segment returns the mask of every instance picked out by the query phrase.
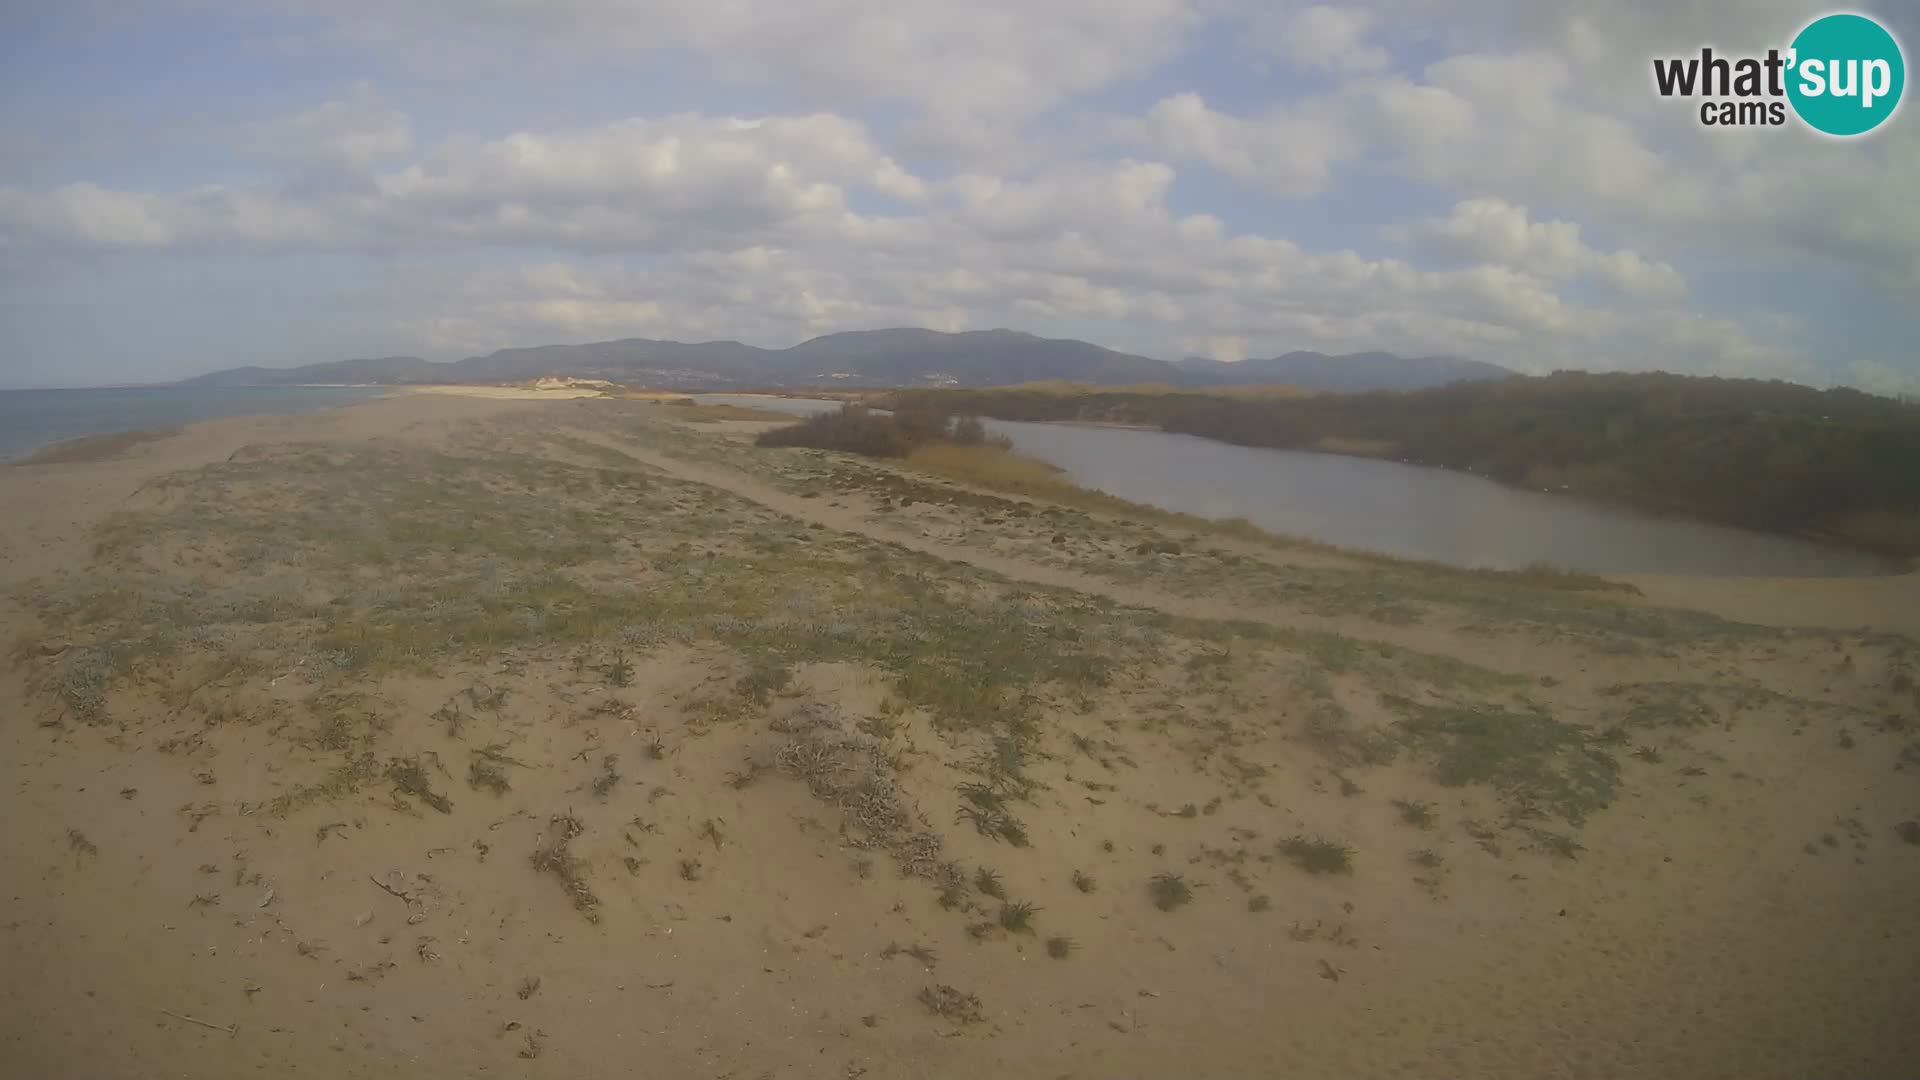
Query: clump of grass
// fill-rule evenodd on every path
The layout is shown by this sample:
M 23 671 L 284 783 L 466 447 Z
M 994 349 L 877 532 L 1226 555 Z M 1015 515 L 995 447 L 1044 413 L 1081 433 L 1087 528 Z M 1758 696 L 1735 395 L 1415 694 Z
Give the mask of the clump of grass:
M 978 1023 L 984 1020 L 981 1001 L 976 995 L 960 991 L 950 985 L 938 984 L 921 989 L 917 999 L 933 1014 L 947 1020 L 969 1024 Z
M 1663 755 L 1657 748 L 1643 744 L 1632 751 L 1632 756 L 1637 759 L 1652 764 L 1657 764 L 1663 762 Z
M 522 979 L 517 989 L 517 996 L 522 1000 L 528 1000 L 540 989 L 542 981 L 539 976 L 530 976 Z
M 1258 894 L 1249 898 L 1247 907 L 1249 912 L 1256 913 L 1263 913 L 1271 910 L 1272 906 L 1271 898 L 1264 894 Z
M 936 951 L 925 945 L 919 943 L 904 947 L 896 943 L 890 943 L 880 954 L 882 959 L 890 959 L 898 955 L 906 955 L 914 959 L 926 967 L 930 968 L 936 965 L 938 957 Z
M 1038 909 L 1032 903 L 1022 902 L 1003 902 L 998 917 L 999 925 L 1005 930 L 1015 933 L 1033 933 L 1032 920 Z
M 1170 912 L 1190 902 L 1193 894 L 1191 885 L 1181 875 L 1163 871 L 1149 881 L 1149 892 L 1155 906 L 1161 911 Z
M 570 842 L 584 831 L 584 825 L 571 814 L 554 815 L 551 822 L 556 835 L 546 843 L 536 848 L 531 857 L 532 866 L 539 872 L 552 874 L 560 880 L 572 904 L 589 922 L 598 923 L 600 901 L 585 880 L 583 863 L 570 852 Z
M 592 791 L 596 798 L 605 799 L 623 778 L 617 769 L 618 755 L 608 754 L 603 758 L 601 774 L 592 781 Z
M 81 856 L 98 856 L 98 847 L 83 833 L 79 829 L 69 828 L 66 835 L 69 843 L 69 847 L 76 855 L 76 859 Z
M 937 901 L 943 910 L 954 910 L 965 904 L 968 893 L 968 887 L 964 872 L 953 866 L 948 866 L 940 877 Z
M 1046 949 L 1049 956 L 1055 959 L 1065 960 L 1079 947 L 1072 938 L 1065 936 L 1052 936 L 1046 940 Z
M 496 795 L 501 795 L 510 790 L 510 783 L 503 769 L 493 762 L 485 758 L 475 757 L 470 762 L 468 781 L 470 788 L 477 790 L 485 789 L 491 791 Z
M 742 696 L 759 705 L 765 705 L 770 702 L 773 694 L 784 689 L 791 683 L 792 671 L 784 665 L 757 665 L 738 681 L 737 688 Z
M 1077 890 L 1083 893 L 1091 893 L 1096 890 L 1097 884 L 1094 878 L 1082 870 L 1075 870 L 1071 877 L 1071 883 Z
M 1895 831 L 1904 842 L 1914 845 L 1920 845 L 1920 821 L 1906 820 L 1895 825 Z
M 391 759 L 386 770 L 386 776 L 393 785 L 396 792 L 416 798 L 444 814 L 451 812 L 452 803 L 447 797 L 431 790 L 430 777 L 417 757 Z
M 1280 842 L 1279 851 L 1302 869 L 1314 874 L 1337 873 L 1350 873 L 1353 850 L 1349 845 L 1319 837 L 1297 835 Z
M 630 687 L 633 683 L 636 668 L 626 656 L 622 655 L 600 667 L 600 673 L 609 685 L 620 688 Z
M 974 887 L 982 894 L 992 898 L 1004 900 L 1005 896 L 1004 884 L 1000 875 L 990 868 L 982 867 L 976 871 L 974 878 Z
M 701 880 L 703 872 L 702 863 L 696 859 L 687 858 L 680 860 L 678 866 L 679 875 L 684 881 L 695 882 Z
M 972 824 L 978 833 L 996 840 L 1003 840 L 1017 847 L 1028 846 L 1028 837 L 1023 823 L 1003 809 L 982 807 L 978 805 L 964 805 L 957 811 L 956 820 Z
M 1442 866 L 1444 861 L 1442 856 L 1431 849 L 1421 849 L 1412 853 L 1411 858 L 1417 865 L 1427 869 L 1437 869 Z
M 1423 829 L 1430 828 L 1437 818 L 1431 803 L 1421 801 L 1396 800 L 1392 802 L 1398 811 L 1403 822 Z
M 1543 829 L 1529 827 L 1527 831 L 1536 844 L 1543 850 L 1556 857 L 1572 860 L 1577 858 L 1584 847 L 1571 837 Z

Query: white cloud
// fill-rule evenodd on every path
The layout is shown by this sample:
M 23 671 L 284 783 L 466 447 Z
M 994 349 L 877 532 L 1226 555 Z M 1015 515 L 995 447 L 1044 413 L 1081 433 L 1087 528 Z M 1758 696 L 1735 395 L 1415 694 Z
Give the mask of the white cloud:
M 0 248 L 122 250 L 225 247 L 392 249 L 477 245 L 542 246 L 589 250 L 655 251 L 828 226 L 846 214 L 846 190 L 865 187 L 906 202 L 926 198 L 926 185 L 878 150 L 861 124 L 837 116 L 817 114 L 752 120 L 687 116 L 625 121 L 576 131 L 516 134 L 493 140 L 458 138 L 439 143 L 412 165 L 364 175 L 364 183 L 316 191 L 297 186 L 211 187 L 164 194 L 117 191 L 82 182 L 43 193 L 0 188 Z
M 1137 141 L 1175 159 L 1200 161 L 1247 185 L 1279 196 L 1300 197 L 1318 194 L 1330 185 L 1335 165 L 1355 154 L 1357 148 L 1339 111 L 1332 103 L 1314 102 L 1245 119 L 1214 111 L 1197 93 L 1185 92 L 1158 101 L 1141 120 L 1114 124 L 1114 132 L 1122 138 Z
M 1317 5 L 1294 9 L 1278 6 L 1260 10 L 1254 20 L 1254 40 L 1259 47 L 1298 66 L 1348 72 L 1379 71 L 1389 66 L 1391 58 L 1385 48 L 1367 42 L 1378 20 L 1374 12 L 1360 7 Z
M 292 115 L 240 128 L 237 141 L 241 148 L 270 162 L 297 169 L 359 169 L 405 154 L 414 146 L 410 118 L 402 111 L 383 102 L 363 83 L 342 99 L 329 101 Z
M 495 62 L 520 64 L 645 63 L 682 49 L 703 56 L 714 74 L 735 82 L 785 87 L 815 105 L 884 101 L 913 103 L 952 118 L 983 114 L 1030 115 L 1076 93 L 1097 89 L 1152 67 L 1179 52 L 1188 29 L 1198 25 L 1206 0 L 973 0 L 967 3 L 874 3 L 868 0 L 508 0 L 479 4 L 465 0 L 296 0 L 292 5 L 331 19 L 345 38 L 435 69 Z
M 1236 0 L 984 0 L 970 4 L 878 4 L 865 0 L 326 0 L 265 0 L 317 27 L 316 52 L 354 42 L 356 69 L 403 73 L 271 122 L 211 127 L 273 173 L 266 179 L 139 162 L 110 174 L 41 163 L 0 185 L 0 276 L 109 265 L 117 252 L 132 261 L 375 252 L 355 267 L 407 267 L 386 285 L 406 339 L 432 351 L 630 334 L 787 342 L 812 333 L 869 325 L 1030 326 L 1165 354 L 1255 355 L 1297 347 L 1461 352 L 1522 367 L 1663 366 L 1702 371 L 1805 371 L 1803 326 L 1685 306 L 1720 264 L 1838 267 L 1900 300 L 1920 301 L 1920 210 L 1906 190 L 1920 170 L 1920 123 L 1841 147 L 1794 132 L 1711 133 L 1648 91 L 1647 59 L 1656 53 L 1768 43 L 1805 17 L 1784 0 L 1725 3 L 1385 0 L 1322 4 Z M 567 125 L 544 119 L 563 87 L 629 69 L 670 101 L 773 101 L 755 120 L 689 113 Z M 1402 194 L 1452 210 L 1387 231 L 1395 258 L 1373 249 L 1381 221 L 1417 216 L 1390 202 Z M 1217 39 L 1248 30 L 1263 57 L 1229 53 Z M 1212 202 L 1222 185 L 1190 181 L 1203 170 L 1243 189 Z M 553 95 L 519 112 L 518 88 Z M 190 176 L 170 191 L 138 177 Z M 1274 80 L 1265 55 L 1297 69 Z M 405 95 L 446 90 L 430 108 Z M 1434 62 L 1396 71 L 1395 57 Z
M 1630 250 L 1599 251 L 1582 242 L 1580 225 L 1567 221 L 1532 221 L 1526 208 L 1495 198 L 1463 200 L 1454 206 L 1449 216 L 1386 229 L 1389 238 L 1444 259 L 1480 261 L 1526 270 L 1551 279 L 1596 278 L 1625 295 L 1645 298 L 1674 299 L 1686 294 L 1686 279 L 1669 263 L 1648 259 Z

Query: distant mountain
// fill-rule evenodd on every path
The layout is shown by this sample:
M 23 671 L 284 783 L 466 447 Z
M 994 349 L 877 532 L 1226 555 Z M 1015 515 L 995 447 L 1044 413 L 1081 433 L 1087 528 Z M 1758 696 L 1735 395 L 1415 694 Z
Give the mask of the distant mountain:
M 1339 355 L 1296 350 L 1273 358 L 1252 358 L 1236 363 L 1189 357 L 1175 365 L 1187 381 L 1228 384 L 1281 383 L 1316 391 L 1340 393 L 1374 390 L 1412 390 L 1443 386 L 1454 382 L 1502 379 L 1517 373 L 1491 363 L 1446 356 L 1404 357 L 1388 352 L 1367 352 Z
M 245 366 L 185 380 L 184 386 L 256 386 L 351 383 L 385 385 L 524 380 L 549 375 L 604 378 L 618 382 L 694 390 L 752 386 L 983 386 L 1052 379 L 1104 384 L 1145 383 L 1220 385 L 1281 382 L 1319 390 L 1410 389 L 1466 379 L 1503 377 L 1512 373 L 1493 365 L 1444 357 L 1404 358 L 1381 352 L 1337 356 L 1300 352 L 1234 364 L 1194 359 L 1174 364 L 1070 339 L 1050 339 L 1005 329 L 951 333 L 912 328 L 833 333 L 786 349 L 770 350 L 731 341 L 691 343 L 637 338 L 586 344 L 512 348 L 445 364 L 410 356 L 347 360 L 278 369 Z
M 224 370 L 184 380 L 179 385 L 233 387 L 345 384 L 401 385 L 458 381 L 449 373 L 453 365 L 434 363 L 418 357 L 391 357 L 334 361 L 281 369 L 252 366 Z

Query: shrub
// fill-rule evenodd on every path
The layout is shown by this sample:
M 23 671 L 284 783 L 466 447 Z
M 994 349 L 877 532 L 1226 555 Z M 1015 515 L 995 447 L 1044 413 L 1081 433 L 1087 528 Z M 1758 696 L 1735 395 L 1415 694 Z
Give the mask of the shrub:
M 1281 842 L 1280 852 L 1303 869 L 1311 873 L 1350 873 L 1353 850 L 1345 844 L 1316 837 L 1296 836 Z
M 758 436 L 755 444 L 764 447 L 807 447 L 851 452 L 871 457 L 905 457 L 913 442 L 896 418 L 875 414 L 863 405 L 849 404 L 836 411 L 817 414 L 794 424 L 769 430 Z

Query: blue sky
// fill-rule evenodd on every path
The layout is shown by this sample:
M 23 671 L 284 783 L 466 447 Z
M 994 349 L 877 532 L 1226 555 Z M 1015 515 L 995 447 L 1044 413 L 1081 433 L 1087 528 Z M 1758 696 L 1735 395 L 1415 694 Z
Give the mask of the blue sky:
M 1910 105 L 1873 136 L 1839 142 L 1797 127 L 1717 132 L 1649 90 L 1651 57 L 1782 44 L 1819 10 L 1777 0 L 1595 5 L 1564 0 L 1387 0 L 1350 4 L 1192 0 L 981 0 L 965 6 L 853 0 L 491 0 L 83 1 L 0 9 L 0 386 L 164 380 L 226 366 L 404 353 L 444 360 L 508 346 L 642 336 L 790 344 L 824 332 L 892 325 L 1029 328 L 1164 357 L 1268 355 L 1296 348 L 1456 353 L 1528 370 L 1650 368 L 1920 391 L 1920 214 L 1909 193 L 1920 166 L 1920 126 Z M 1868 9 L 1907 42 L 1920 39 L 1913 12 Z

